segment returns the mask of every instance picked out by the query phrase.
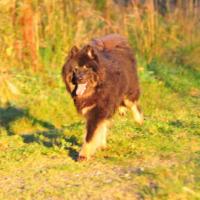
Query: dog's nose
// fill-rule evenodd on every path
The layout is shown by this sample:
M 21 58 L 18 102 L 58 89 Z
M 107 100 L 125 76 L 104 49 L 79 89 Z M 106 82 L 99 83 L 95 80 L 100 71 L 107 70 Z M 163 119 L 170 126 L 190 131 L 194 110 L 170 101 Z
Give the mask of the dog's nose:
M 77 74 L 76 77 L 78 81 L 79 81 L 83 80 L 84 74 L 85 73 L 81 72 Z

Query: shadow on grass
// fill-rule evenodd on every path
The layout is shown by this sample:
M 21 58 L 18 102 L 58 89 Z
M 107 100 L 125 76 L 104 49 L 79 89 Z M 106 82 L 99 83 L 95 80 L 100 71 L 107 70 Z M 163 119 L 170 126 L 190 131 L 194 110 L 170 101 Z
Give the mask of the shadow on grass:
M 174 121 L 170 121 L 169 124 L 169 125 L 174 127 L 177 128 L 184 128 L 185 126 L 184 122 L 180 120 L 172 120 Z
M 73 160 L 77 160 L 78 154 L 74 147 L 76 146 L 80 146 L 80 144 L 78 142 L 76 137 L 75 136 L 71 136 L 67 137 L 63 134 L 63 130 L 61 129 L 55 129 L 51 130 L 45 131 L 40 131 L 30 134 L 26 134 L 22 135 L 23 141 L 26 143 L 33 143 L 35 142 L 40 144 L 46 147 L 50 148 L 54 147 L 63 148 L 68 151 L 68 154 Z
M 0 108 L 0 126 L 6 129 L 8 135 L 13 135 L 15 134 L 11 128 L 10 125 L 15 121 L 21 118 L 26 118 L 34 125 L 38 124 L 45 128 L 49 129 L 50 130 L 56 128 L 51 123 L 41 120 L 38 119 L 33 116 L 29 113 L 28 109 L 24 109 L 15 107 L 9 104 L 6 107 L 2 108 Z
M 81 125 L 83 125 L 79 122 L 80 123 L 74 123 L 70 124 L 62 129 L 58 129 L 52 124 L 46 121 L 38 119 L 30 114 L 28 109 L 18 108 L 9 104 L 7 106 L 2 108 L 0 106 L 0 127 L 2 127 L 6 130 L 8 135 L 10 136 L 15 135 L 11 127 L 11 124 L 17 120 L 21 118 L 25 118 L 29 120 L 32 124 L 33 125 L 39 125 L 48 130 L 43 131 L 37 131 L 33 133 L 25 134 L 21 135 L 22 139 L 23 139 L 24 143 L 32 143 L 36 142 L 46 147 L 53 147 L 57 146 L 63 148 L 64 148 L 70 153 L 68 153 L 70 157 L 74 160 L 76 160 L 78 155 L 78 152 L 72 147 L 76 145 L 80 146 L 81 145 L 77 142 L 77 138 L 74 136 L 70 136 L 66 138 L 66 137 L 63 132 L 66 129 L 71 130 L 75 129 Z
M 165 86 L 178 93 L 181 95 L 188 95 L 193 97 L 194 98 L 199 98 L 199 90 L 198 90 L 200 82 L 200 75 L 199 71 L 191 67 L 182 65 L 177 65 L 176 67 L 170 64 L 160 64 L 157 60 L 153 60 L 147 67 L 147 69 L 153 73 L 156 79 L 161 80 L 164 82 Z M 195 91 L 191 94 L 192 89 Z

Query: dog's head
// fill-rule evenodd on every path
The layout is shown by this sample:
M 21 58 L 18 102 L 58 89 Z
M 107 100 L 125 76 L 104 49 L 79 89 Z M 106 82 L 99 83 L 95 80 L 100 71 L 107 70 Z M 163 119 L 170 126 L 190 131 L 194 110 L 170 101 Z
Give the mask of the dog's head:
M 74 97 L 83 98 L 91 95 L 94 93 L 99 81 L 99 61 L 96 50 L 91 46 L 87 45 L 80 50 L 75 46 L 72 48 L 69 54 L 66 62 L 63 67 L 63 71 L 62 73 L 64 82 L 65 82 L 67 90 L 69 91 L 73 98 Z

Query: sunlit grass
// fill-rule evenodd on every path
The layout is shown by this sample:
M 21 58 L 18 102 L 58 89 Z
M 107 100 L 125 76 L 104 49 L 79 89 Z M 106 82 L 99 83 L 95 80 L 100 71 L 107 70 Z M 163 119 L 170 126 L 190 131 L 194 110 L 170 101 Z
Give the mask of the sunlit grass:
M 200 120 L 199 99 L 200 95 L 199 28 L 199 17 L 196 11 L 196 1 L 191 1 L 186 14 L 180 5 L 172 12 L 161 15 L 151 1 L 144 6 L 135 6 L 122 9 L 111 1 L 43 1 L 32 0 L 28 1 L 1 1 L 0 4 L 0 96 L 0 199 L 98 199 L 178 199 L 196 200 L 200 198 Z M 97 152 L 91 161 L 81 163 L 75 162 L 82 143 L 85 130 L 85 119 L 78 115 L 70 97 L 66 92 L 64 84 L 61 78 L 61 68 L 69 49 L 75 44 L 80 46 L 88 42 L 91 38 L 113 32 L 117 32 L 126 36 L 135 50 L 142 91 L 140 102 L 145 118 L 144 126 L 140 126 L 135 123 L 130 112 L 123 117 L 116 113 L 112 120 L 108 136 L 108 149 Z M 26 37 L 26 30 L 31 29 L 30 37 Z M 38 57 L 33 61 L 34 56 Z
M 198 168 L 199 168 L 200 134 L 198 106 L 199 100 L 189 92 L 191 87 L 198 89 L 197 79 L 192 79 L 187 75 L 179 74 L 180 68 L 176 66 L 173 73 L 166 71 L 172 68 L 167 63 L 163 66 L 156 62 L 148 66 L 139 61 L 138 65 L 143 66 L 144 70 L 140 72 L 142 91 L 141 105 L 145 116 L 145 122 L 143 126 L 139 126 L 134 122 L 130 112 L 124 118 L 117 114 L 112 118 L 108 138 L 108 149 L 104 151 L 98 151 L 91 161 L 79 164 L 75 160 L 81 147 L 85 128 L 84 119 L 78 116 L 70 96 L 66 92 L 58 70 L 52 71 L 43 78 L 39 73 L 32 76 L 29 71 L 15 77 L 14 82 L 21 92 L 19 99 L 14 99 L 9 104 L 1 106 L 0 115 L 1 126 L 0 147 L 1 151 L 0 158 L 1 180 L 6 180 L 6 185 L 1 187 L 1 199 L 11 199 L 15 196 L 26 198 L 43 199 L 50 197 L 71 199 L 86 198 L 88 194 L 94 198 L 104 197 L 111 198 L 127 199 L 140 197 L 150 199 L 195 199 L 199 197 L 199 190 L 200 186 Z M 186 90 L 183 84 L 191 80 Z M 168 82 L 177 87 L 169 87 Z M 181 75 L 183 83 L 179 80 Z

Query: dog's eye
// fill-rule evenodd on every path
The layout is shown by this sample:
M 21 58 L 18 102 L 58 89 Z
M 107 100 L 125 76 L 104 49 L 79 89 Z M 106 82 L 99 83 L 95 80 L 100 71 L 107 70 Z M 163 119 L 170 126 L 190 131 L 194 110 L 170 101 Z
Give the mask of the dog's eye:
M 79 67 L 77 66 L 75 66 L 73 71 L 76 72 L 78 71 Z

